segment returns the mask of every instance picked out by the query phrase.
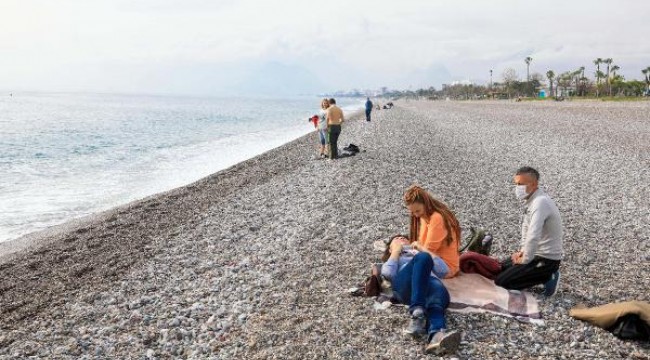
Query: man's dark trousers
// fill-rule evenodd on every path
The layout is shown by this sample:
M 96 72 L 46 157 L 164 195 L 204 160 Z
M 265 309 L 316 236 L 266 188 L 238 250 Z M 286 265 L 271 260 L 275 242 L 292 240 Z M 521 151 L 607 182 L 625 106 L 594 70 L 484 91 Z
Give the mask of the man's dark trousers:
M 552 274 L 558 270 L 560 265 L 560 260 L 552 260 L 537 256 L 533 260 L 526 264 L 513 264 L 510 258 L 502 262 L 502 270 L 495 279 L 495 284 L 508 289 L 519 290 L 528 288 L 539 284 L 543 284 L 550 280 Z
M 330 125 L 329 128 L 329 136 L 330 152 L 329 150 L 330 159 L 334 159 L 338 158 L 338 139 L 341 132 L 341 125 Z

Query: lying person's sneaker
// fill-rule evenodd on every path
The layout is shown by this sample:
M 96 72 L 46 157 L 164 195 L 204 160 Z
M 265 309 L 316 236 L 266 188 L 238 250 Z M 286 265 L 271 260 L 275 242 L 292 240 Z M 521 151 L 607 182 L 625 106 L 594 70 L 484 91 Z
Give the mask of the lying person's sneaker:
M 546 297 L 550 297 L 556 294 L 560 281 L 560 273 L 558 269 L 557 271 L 552 274 L 551 279 L 547 281 L 544 285 L 544 294 Z
M 427 333 L 426 328 L 426 320 L 424 312 L 422 308 L 416 308 L 411 315 L 411 319 L 408 327 L 404 331 L 405 334 L 415 337 L 426 334 Z
M 460 344 L 461 340 L 461 336 L 460 332 L 456 331 L 444 332 L 446 331 L 439 331 L 434 334 L 430 337 L 429 341 L 425 348 L 425 353 L 430 354 L 442 355 L 445 354 L 451 354 L 456 352 Z

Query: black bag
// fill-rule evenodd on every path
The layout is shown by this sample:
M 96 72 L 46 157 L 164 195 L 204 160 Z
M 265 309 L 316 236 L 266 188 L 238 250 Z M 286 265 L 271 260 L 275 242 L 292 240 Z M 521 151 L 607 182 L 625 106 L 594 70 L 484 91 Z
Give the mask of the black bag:
M 618 321 L 611 327 L 607 329 L 620 339 L 631 340 L 639 340 L 646 341 L 650 340 L 650 326 L 636 314 L 628 314 L 616 320 Z
M 347 151 L 353 154 L 359 153 L 360 151 L 359 147 L 357 145 L 353 144 L 350 144 L 343 149 L 343 150 Z
M 458 252 L 462 252 L 466 250 L 489 256 L 490 254 L 493 239 L 490 233 L 483 229 L 478 229 L 478 230 L 471 226 L 470 230 L 471 232 L 469 236 L 466 245 Z

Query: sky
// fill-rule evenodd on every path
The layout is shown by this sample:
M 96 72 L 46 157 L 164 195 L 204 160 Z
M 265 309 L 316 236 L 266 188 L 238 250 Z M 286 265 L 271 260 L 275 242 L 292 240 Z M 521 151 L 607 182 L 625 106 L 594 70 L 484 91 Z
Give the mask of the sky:
M 493 69 L 494 81 L 499 81 L 505 68 L 514 68 L 522 79 L 526 76 L 525 57 L 532 56 L 531 73 L 552 69 L 557 73 L 586 66 L 590 75 L 595 71 L 593 59 L 611 57 L 627 79 L 642 79 L 641 69 L 650 66 L 650 42 L 645 41 L 650 2 L 636 0 L 600 1 L 565 0 L 561 1 L 495 0 L 347 1 L 333 0 L 320 2 L 288 0 L 279 1 L 159 0 L 0 0 L 0 88 L 4 91 L 84 91 L 126 93 L 217 95 L 253 92 L 311 93 L 353 88 L 368 89 L 384 86 L 400 89 L 439 86 L 444 82 L 467 81 L 484 84 L 490 81 L 489 69 Z

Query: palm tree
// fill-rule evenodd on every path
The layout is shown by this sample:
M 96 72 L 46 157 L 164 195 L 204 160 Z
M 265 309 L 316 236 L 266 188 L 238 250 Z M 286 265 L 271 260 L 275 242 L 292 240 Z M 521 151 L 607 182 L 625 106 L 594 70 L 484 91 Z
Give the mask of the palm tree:
M 532 57 L 529 56 L 525 58 L 525 62 L 527 65 L 527 82 L 531 81 L 530 80 L 530 71 L 529 73 L 530 64 L 532 61 L 533 60 Z
M 644 75 L 647 88 L 646 90 L 650 93 L 650 66 L 645 69 L 641 70 Z
M 555 74 L 553 70 L 548 70 L 546 74 L 547 77 L 549 81 L 550 89 L 550 97 L 553 97 L 553 80 L 555 76 Z
M 593 61 L 593 63 L 597 66 L 597 70 L 595 74 L 596 78 L 596 95 L 598 98 L 599 94 L 600 80 L 602 72 L 600 70 L 600 64 L 603 63 L 603 59 L 602 58 L 598 58 Z
M 611 89 L 610 72 L 610 68 L 613 61 L 613 59 L 611 58 L 607 58 L 602 61 L 607 65 L 606 75 L 606 79 L 608 91 L 608 96 L 611 96 Z
M 572 80 L 575 82 L 575 89 L 574 96 L 577 96 L 578 94 L 579 85 L 580 75 L 582 70 L 581 69 L 577 69 L 577 70 L 571 73 Z
M 569 96 L 568 87 L 571 86 L 572 79 L 573 74 L 569 71 L 568 71 L 558 75 L 557 79 L 558 83 L 558 90 L 561 86 L 562 88 L 562 96 Z
M 596 78 L 600 81 L 600 79 L 604 79 L 605 78 L 605 74 L 603 71 L 597 70 L 595 74 Z M 597 84 L 596 89 L 596 96 L 599 97 L 600 84 Z
M 581 84 L 579 94 L 580 92 L 580 96 L 584 96 L 586 94 L 584 94 L 586 86 L 585 81 L 586 79 L 584 74 L 585 70 L 585 66 L 581 66 L 578 71 L 579 71 L 581 75 L 580 78 L 580 82 Z
M 619 70 L 620 70 L 620 67 L 619 66 L 614 64 L 613 66 L 612 64 L 610 71 L 611 71 L 610 90 L 610 96 L 612 96 L 611 89 L 611 83 L 617 83 L 623 78 L 619 75 L 615 73 Z

